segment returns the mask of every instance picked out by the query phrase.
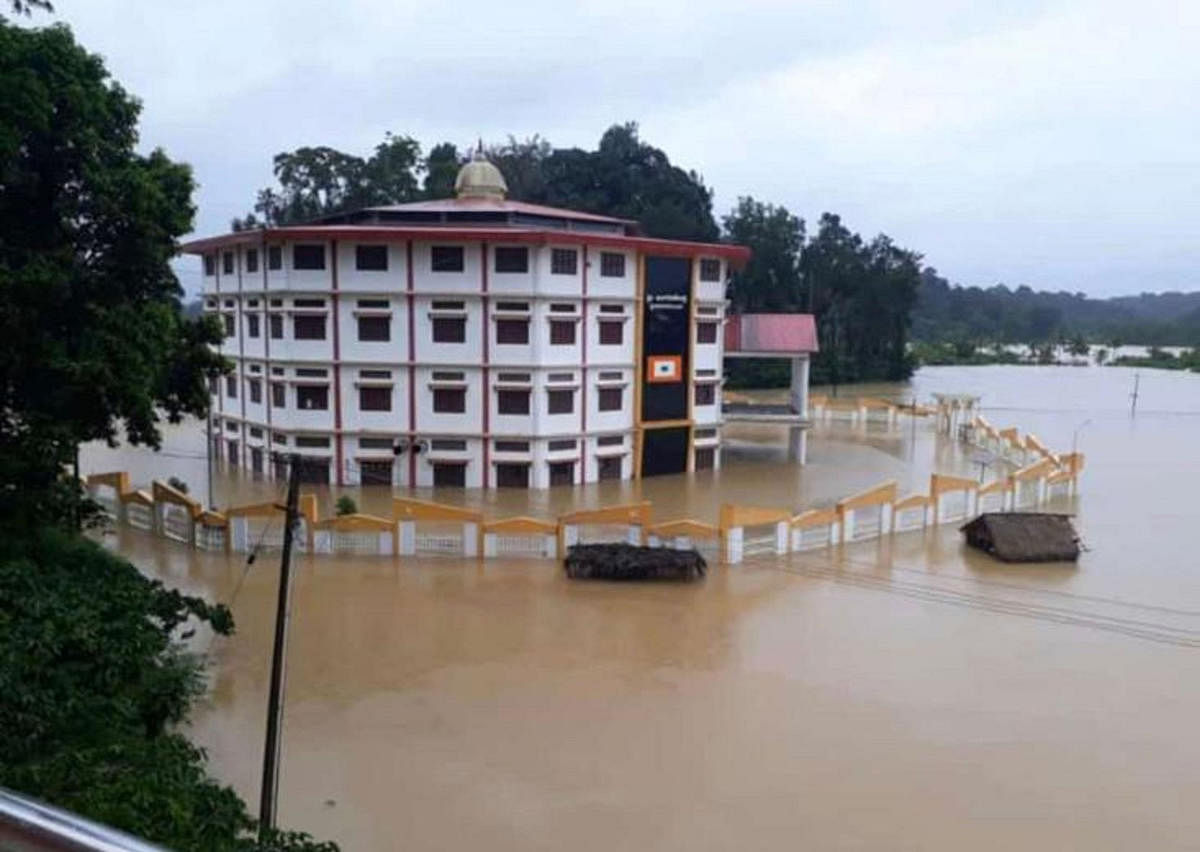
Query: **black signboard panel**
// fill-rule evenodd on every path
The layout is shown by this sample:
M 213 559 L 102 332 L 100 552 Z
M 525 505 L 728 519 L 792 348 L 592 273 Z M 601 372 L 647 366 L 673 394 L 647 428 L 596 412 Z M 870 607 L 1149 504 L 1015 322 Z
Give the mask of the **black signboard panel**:
M 645 261 L 645 287 L 643 311 L 642 392 L 642 421 L 682 420 L 688 417 L 689 364 L 688 360 L 691 262 L 688 258 L 648 257 Z
M 643 435 L 642 476 L 649 476 L 687 472 L 688 437 L 689 427 L 668 427 L 657 429 L 645 429 Z

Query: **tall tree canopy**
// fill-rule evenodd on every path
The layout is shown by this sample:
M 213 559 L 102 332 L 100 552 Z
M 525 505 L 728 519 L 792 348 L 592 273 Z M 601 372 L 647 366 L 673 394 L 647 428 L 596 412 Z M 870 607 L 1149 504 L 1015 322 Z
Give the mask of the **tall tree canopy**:
M 233 630 L 228 610 L 168 590 L 70 528 L 79 508 L 79 481 L 67 473 L 80 442 L 118 437 L 158 447 L 160 417 L 208 414 L 207 375 L 226 369 L 211 347 L 222 338 L 214 321 L 185 319 L 179 305 L 181 290 L 168 264 L 179 236 L 192 228 L 191 172 L 159 151 L 139 155 L 135 150 L 139 104 L 109 77 L 101 60 L 77 45 L 66 26 L 24 30 L 0 18 L 0 338 L 0 654 L 0 782 L 179 850 L 322 851 L 334 848 L 301 835 L 271 832 L 261 844 L 254 834 L 254 822 L 235 792 L 206 776 L 204 754 L 173 729 L 184 721 L 202 685 L 201 662 L 184 651 L 185 632 L 206 624 L 220 634 Z
M 409 136 L 394 136 L 389 133 L 370 156 L 365 158 L 345 153 L 326 146 L 300 148 L 294 151 L 278 153 L 274 159 L 274 173 L 280 189 L 266 188 L 259 191 L 253 213 L 233 222 L 234 230 L 264 225 L 286 225 L 358 208 L 411 201 L 422 197 L 418 172 L 422 164 L 420 144 Z
M 805 222 L 783 207 L 764 203 L 749 197 L 741 197 L 734 209 L 723 220 L 725 239 L 730 242 L 751 247 L 753 253 L 747 266 L 731 276 L 729 293 L 732 307 L 737 313 L 760 312 L 793 312 L 805 309 L 800 267 L 805 235 Z
M 635 123 L 611 126 L 603 135 L 596 150 L 556 149 L 538 135 L 522 140 L 510 136 L 505 143 L 486 147 L 487 156 L 505 175 L 510 198 L 626 218 L 639 222 L 648 236 L 713 241 L 720 235 L 712 213 L 712 193 L 697 173 L 674 166 L 664 152 L 640 140 Z M 466 160 L 451 142 L 439 143 L 422 159 L 419 144 L 410 137 L 388 136 L 371 157 L 363 158 L 326 147 L 306 147 L 276 155 L 273 168 L 280 188 L 260 190 L 253 213 L 233 223 L 235 228 L 288 224 L 373 205 L 452 197 L 458 168 Z
M 0 515 L 48 510 L 61 498 L 60 475 L 80 442 L 115 438 L 122 428 L 128 440 L 158 446 L 160 415 L 173 420 L 186 413 L 204 414 L 209 403 L 204 373 L 223 369 L 224 363 L 208 346 L 221 338 L 212 322 L 183 319 L 178 306 L 182 291 L 167 261 L 176 253 L 177 238 L 192 229 L 191 171 L 157 150 L 145 155 L 135 152 L 139 104 L 109 78 L 101 60 L 76 45 L 68 28 L 22 29 L 0 19 L 0 339 L 0 506 Z

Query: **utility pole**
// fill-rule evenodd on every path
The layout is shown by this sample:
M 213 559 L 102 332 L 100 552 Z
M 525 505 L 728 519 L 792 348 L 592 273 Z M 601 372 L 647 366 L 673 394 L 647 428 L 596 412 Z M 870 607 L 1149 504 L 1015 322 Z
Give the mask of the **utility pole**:
M 1135 379 L 1134 388 L 1131 397 L 1131 416 L 1136 414 L 1136 407 L 1139 394 L 1139 387 L 1140 373 L 1135 373 Z
M 268 703 L 267 729 L 264 749 L 259 824 L 260 841 L 264 841 L 268 833 L 276 826 L 278 776 L 280 757 L 279 741 L 282 719 L 287 631 L 290 609 L 290 563 L 295 527 L 297 523 L 301 457 L 293 452 L 289 457 L 289 473 L 284 530 Z
M 211 509 L 215 509 L 213 493 L 213 442 L 212 411 L 210 410 L 206 416 L 206 454 L 207 476 L 207 508 Z

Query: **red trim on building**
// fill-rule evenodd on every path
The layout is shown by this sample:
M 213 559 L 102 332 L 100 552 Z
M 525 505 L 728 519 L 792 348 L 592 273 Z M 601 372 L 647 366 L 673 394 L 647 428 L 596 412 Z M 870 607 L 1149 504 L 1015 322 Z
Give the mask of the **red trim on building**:
M 335 413 L 334 423 L 335 433 L 335 462 L 337 469 L 335 481 L 338 486 L 344 486 L 344 467 L 343 463 L 344 453 L 342 429 L 341 368 L 340 349 L 339 290 L 338 269 L 339 265 L 338 248 L 338 240 L 330 240 L 331 266 L 331 293 L 333 336 L 333 370 Z
M 587 363 L 587 315 L 588 293 L 588 271 L 589 267 L 588 248 L 585 244 L 582 248 L 581 307 L 580 333 L 581 351 L 581 380 L 580 384 L 581 420 L 581 440 L 579 481 L 582 485 L 586 481 L 587 441 Z
M 247 446 L 248 434 L 248 428 L 246 422 L 246 398 L 248 394 L 248 386 L 242 383 L 245 375 L 244 328 L 244 315 L 243 282 L 242 269 L 244 257 L 244 252 L 239 249 L 235 254 L 236 271 L 238 286 L 238 296 L 236 304 L 235 321 L 237 322 L 238 336 L 239 361 L 237 366 L 238 372 L 238 385 L 240 405 L 241 423 L 239 427 L 240 438 L 238 452 L 238 466 L 243 468 L 247 466 L 249 454 Z
M 416 487 L 416 454 L 415 449 L 417 423 L 416 419 L 415 360 L 415 311 L 413 255 L 413 242 L 410 238 L 406 245 L 406 282 L 409 377 L 408 385 L 409 397 L 409 432 L 410 444 L 408 452 L 409 470 L 409 488 Z
M 486 489 L 489 483 L 490 461 L 490 396 L 489 373 L 489 341 L 490 327 L 488 313 L 488 244 L 485 240 L 481 245 L 481 277 L 482 353 L 482 432 L 483 436 L 482 473 L 482 487 Z
M 716 243 L 705 243 L 546 228 L 425 226 L 345 225 L 309 225 L 266 229 L 262 231 L 236 232 L 216 237 L 194 240 L 181 246 L 181 252 L 197 254 L 217 248 L 251 242 L 258 238 L 286 240 L 321 240 L 336 239 L 374 241 L 427 240 L 489 241 L 539 245 L 558 244 L 584 244 L 631 249 L 647 254 L 690 257 L 705 256 L 725 258 L 736 266 L 746 263 L 752 254 L 746 246 Z
M 264 452 L 264 475 L 270 472 L 273 476 L 273 467 L 271 460 L 274 444 L 272 428 L 272 380 L 270 352 L 270 335 L 267 254 L 267 245 L 264 238 L 260 244 L 260 267 L 262 271 L 263 286 L 262 307 L 262 322 L 261 331 L 263 335 L 265 363 L 263 377 L 263 387 L 266 412 L 267 431 Z

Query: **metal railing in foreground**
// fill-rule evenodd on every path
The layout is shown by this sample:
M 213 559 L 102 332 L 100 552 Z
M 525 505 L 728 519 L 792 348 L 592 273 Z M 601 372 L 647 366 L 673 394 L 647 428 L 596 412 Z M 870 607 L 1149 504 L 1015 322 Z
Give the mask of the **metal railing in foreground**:
M 166 852 L 163 848 L 107 826 L 84 818 L 73 813 L 35 800 L 0 787 L 0 849 L 15 852 Z

